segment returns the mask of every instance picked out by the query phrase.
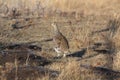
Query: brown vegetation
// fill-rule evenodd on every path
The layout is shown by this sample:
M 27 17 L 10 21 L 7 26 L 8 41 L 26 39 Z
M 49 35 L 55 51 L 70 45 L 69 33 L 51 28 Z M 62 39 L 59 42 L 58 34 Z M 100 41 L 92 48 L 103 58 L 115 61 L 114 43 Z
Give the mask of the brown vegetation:
M 0 0 L 0 79 L 3 80 L 98 80 L 96 79 L 103 80 L 120 80 L 120 54 L 119 56 L 120 42 L 119 44 L 120 39 L 119 34 L 120 36 L 120 14 L 119 16 L 120 11 L 119 0 L 112 0 L 114 1 L 106 0 L 58 0 L 32 0 L 28 2 L 28 0 Z M 71 54 L 69 54 L 66 58 L 56 57 L 57 55 L 53 49 L 54 45 L 52 40 L 53 34 L 53 28 L 50 24 L 56 22 L 58 26 L 60 31 L 67 39 L 69 43 L 70 47 Z

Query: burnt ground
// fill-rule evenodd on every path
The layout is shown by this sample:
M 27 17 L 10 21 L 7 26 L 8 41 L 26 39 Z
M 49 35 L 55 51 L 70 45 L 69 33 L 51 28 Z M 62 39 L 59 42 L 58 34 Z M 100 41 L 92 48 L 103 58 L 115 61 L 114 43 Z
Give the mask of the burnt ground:
M 113 66 L 114 62 L 114 50 L 120 49 L 119 48 L 119 43 L 117 43 L 119 34 L 119 27 L 115 32 L 115 38 L 111 37 L 110 38 L 110 33 L 111 28 L 111 27 L 108 26 L 112 25 L 113 27 L 117 26 L 113 24 L 119 24 L 115 21 L 116 17 L 106 14 L 100 14 L 98 15 L 94 14 L 90 14 L 88 15 L 82 16 L 77 19 L 75 17 L 69 16 L 65 16 L 61 17 L 61 16 L 39 18 L 17 19 L 0 18 L 0 60 L 1 70 L 0 74 L 1 80 L 15 80 L 13 79 L 22 80 L 54 80 L 52 79 L 59 80 L 97 80 L 95 79 L 104 80 L 113 80 L 114 78 L 105 73 L 109 71 L 101 70 L 103 69 L 97 70 L 96 68 L 97 67 L 104 67 L 110 69 L 110 75 L 116 74 L 116 72 L 111 73 L 114 68 Z M 54 44 L 52 41 L 53 32 L 53 28 L 50 24 L 55 21 L 56 21 L 58 25 L 59 29 L 68 40 L 70 45 L 70 50 L 73 54 L 68 54 L 67 58 L 56 58 L 57 55 L 55 51 L 53 50 Z M 82 64 L 88 65 L 92 65 L 93 67 L 88 68 L 79 66 Z M 102 72 L 106 74 L 104 74 L 98 74 Z M 37 67 L 42 65 L 42 68 Z M 120 74 L 118 71 L 117 75 L 119 75 Z M 97 73 L 93 70 L 98 71 Z

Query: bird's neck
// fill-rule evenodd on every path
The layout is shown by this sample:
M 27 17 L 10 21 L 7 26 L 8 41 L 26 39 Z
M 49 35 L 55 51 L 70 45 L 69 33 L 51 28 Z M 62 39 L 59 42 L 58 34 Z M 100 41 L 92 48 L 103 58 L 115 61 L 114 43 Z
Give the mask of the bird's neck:
M 56 34 L 60 32 L 57 26 L 55 24 L 54 29 L 54 30 Z

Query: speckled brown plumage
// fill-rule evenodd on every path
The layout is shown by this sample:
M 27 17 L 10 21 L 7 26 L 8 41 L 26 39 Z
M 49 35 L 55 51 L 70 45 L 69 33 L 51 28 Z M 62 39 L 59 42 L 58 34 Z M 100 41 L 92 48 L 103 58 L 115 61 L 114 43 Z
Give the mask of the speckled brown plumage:
M 53 41 L 55 45 L 55 48 L 60 51 L 56 52 L 58 51 L 55 52 L 59 53 L 64 54 L 64 56 L 69 53 L 70 53 L 69 48 L 69 44 L 67 39 L 59 30 L 56 23 L 53 23 L 52 25 L 54 28 L 54 32 Z

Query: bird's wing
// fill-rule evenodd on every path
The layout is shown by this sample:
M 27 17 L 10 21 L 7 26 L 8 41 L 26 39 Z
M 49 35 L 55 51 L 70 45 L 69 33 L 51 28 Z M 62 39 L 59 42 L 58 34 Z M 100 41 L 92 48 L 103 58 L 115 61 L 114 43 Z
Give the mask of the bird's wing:
M 62 38 L 58 36 L 55 36 L 55 38 L 54 36 L 55 42 L 58 48 L 59 47 L 60 47 L 62 39 Z
M 65 36 L 63 35 L 61 34 L 63 33 L 60 33 L 54 36 L 55 43 L 57 44 L 57 47 L 61 47 L 59 46 L 64 45 L 69 48 L 69 45 L 67 40 Z
M 63 44 L 67 47 L 65 48 L 69 48 L 69 44 L 67 38 L 64 36 L 62 36 Z

